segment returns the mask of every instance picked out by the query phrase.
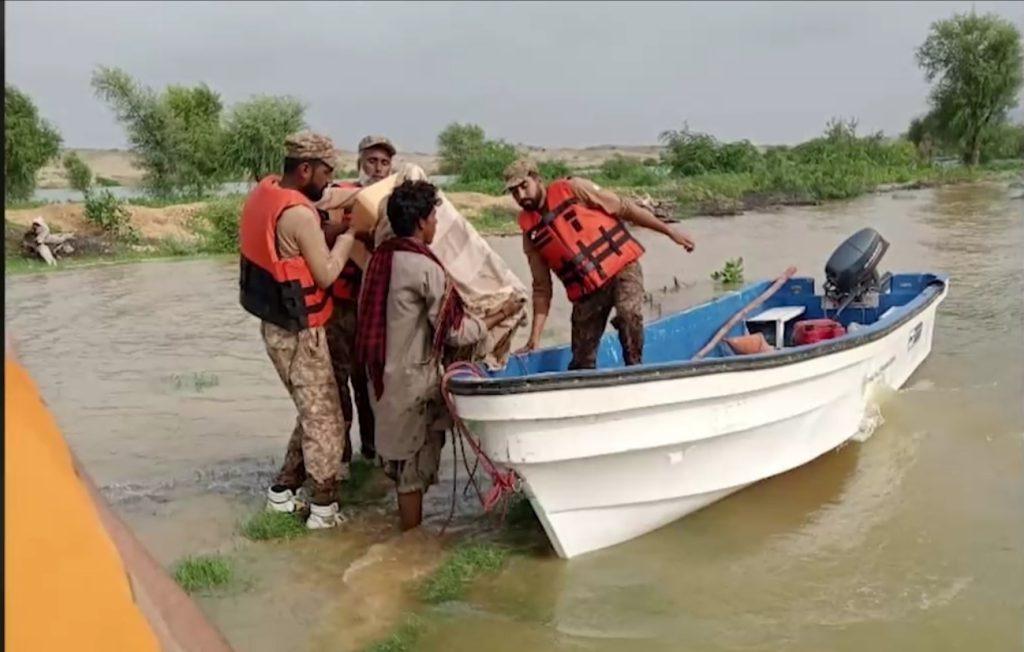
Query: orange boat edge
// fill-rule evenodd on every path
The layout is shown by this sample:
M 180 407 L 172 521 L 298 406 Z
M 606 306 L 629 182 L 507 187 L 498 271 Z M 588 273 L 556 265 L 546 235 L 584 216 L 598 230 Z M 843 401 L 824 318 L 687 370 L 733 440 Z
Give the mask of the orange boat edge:
M 14 651 L 89 650 L 228 650 L 226 642 L 107 506 L 78 465 L 28 373 L 8 352 L 5 358 L 5 477 L 4 481 L 5 557 L 5 649 Z

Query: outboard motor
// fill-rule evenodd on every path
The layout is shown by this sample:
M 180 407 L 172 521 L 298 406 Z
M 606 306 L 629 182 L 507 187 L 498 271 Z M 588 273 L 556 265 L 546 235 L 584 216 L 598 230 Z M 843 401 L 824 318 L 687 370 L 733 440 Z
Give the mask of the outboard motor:
M 877 270 L 878 264 L 890 245 L 878 232 L 871 228 L 864 228 L 846 240 L 833 252 L 825 267 L 826 282 L 824 286 L 827 308 L 836 310 L 838 314 L 851 304 L 856 303 L 865 307 L 878 307 L 878 294 L 886 290 L 891 282 L 891 274 L 887 273 L 880 275 Z

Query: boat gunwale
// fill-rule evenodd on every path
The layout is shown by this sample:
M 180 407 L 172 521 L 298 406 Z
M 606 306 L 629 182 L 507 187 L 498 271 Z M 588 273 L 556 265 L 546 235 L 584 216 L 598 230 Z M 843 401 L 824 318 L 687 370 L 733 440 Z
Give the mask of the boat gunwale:
M 466 373 L 451 377 L 448 390 L 455 396 L 497 396 L 566 390 L 609 387 L 725 373 L 768 369 L 801 362 L 838 353 L 863 346 L 883 338 L 919 315 L 941 298 L 948 287 L 948 275 L 935 275 L 907 305 L 917 305 L 893 318 L 890 324 L 877 328 L 870 327 L 840 338 L 763 354 L 661 363 L 609 369 L 554 372 L 539 375 L 502 378 L 483 378 Z

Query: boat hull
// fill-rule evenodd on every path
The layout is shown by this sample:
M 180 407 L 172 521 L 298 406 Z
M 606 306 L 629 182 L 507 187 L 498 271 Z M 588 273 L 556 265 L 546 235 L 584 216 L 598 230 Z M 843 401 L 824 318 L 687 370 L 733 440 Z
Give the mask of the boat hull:
M 457 409 L 492 461 L 514 468 L 558 555 L 569 558 L 630 540 L 681 518 L 751 484 L 803 465 L 857 435 L 868 407 L 877 402 L 880 391 L 900 388 L 930 353 L 937 307 L 947 291 L 945 285 L 936 297 L 881 335 L 824 355 L 811 355 L 785 364 L 714 373 L 660 377 L 620 384 L 567 386 L 521 393 L 455 396 Z

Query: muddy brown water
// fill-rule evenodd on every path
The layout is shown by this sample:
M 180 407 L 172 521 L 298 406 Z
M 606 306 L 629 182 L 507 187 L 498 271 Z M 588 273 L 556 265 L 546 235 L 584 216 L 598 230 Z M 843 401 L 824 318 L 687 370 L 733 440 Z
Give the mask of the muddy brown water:
M 1019 189 L 989 184 L 875 195 L 839 204 L 685 222 L 699 246 L 690 256 L 662 238 L 644 233 L 646 286 L 652 295 L 651 317 L 710 297 L 717 291 L 707 277 L 728 258 L 743 255 L 747 279 L 775 276 L 790 264 L 820 280 L 827 255 L 847 235 L 868 224 L 892 242 L 882 266 L 895 271 L 939 271 L 952 276 L 951 293 L 939 311 L 933 354 L 904 387 L 881 406 L 881 424 L 867 441 L 850 443 L 794 471 L 765 481 L 641 539 L 566 562 L 555 557 L 534 532 L 535 553 L 514 556 L 498 576 L 478 582 L 465 600 L 427 609 L 407 589 L 437 562 L 442 545 L 430 535 L 395 539 L 391 503 L 360 509 L 349 528 L 289 542 L 249 543 L 237 535 L 237 522 L 259 508 L 261 492 L 280 458 L 293 417 L 292 407 L 263 351 L 256 322 L 236 306 L 236 263 L 216 260 L 128 265 L 5 279 L 7 330 L 79 457 L 118 509 L 164 564 L 189 553 L 219 551 L 232 555 L 241 578 L 231 590 L 200 597 L 202 607 L 239 650 L 355 650 L 388 633 L 408 610 L 418 609 L 426 623 L 418 650 L 704 650 L 1021 649 L 1024 608 L 1024 444 L 1022 304 L 1024 293 L 1024 206 Z M 463 498 L 453 538 L 500 536 Z M 558 296 L 546 336 L 550 344 L 568 339 L 568 304 Z M 523 279 L 529 276 L 516 239 L 497 239 L 493 244 Z M 434 530 L 447 515 L 451 485 L 441 484 L 428 505 Z

